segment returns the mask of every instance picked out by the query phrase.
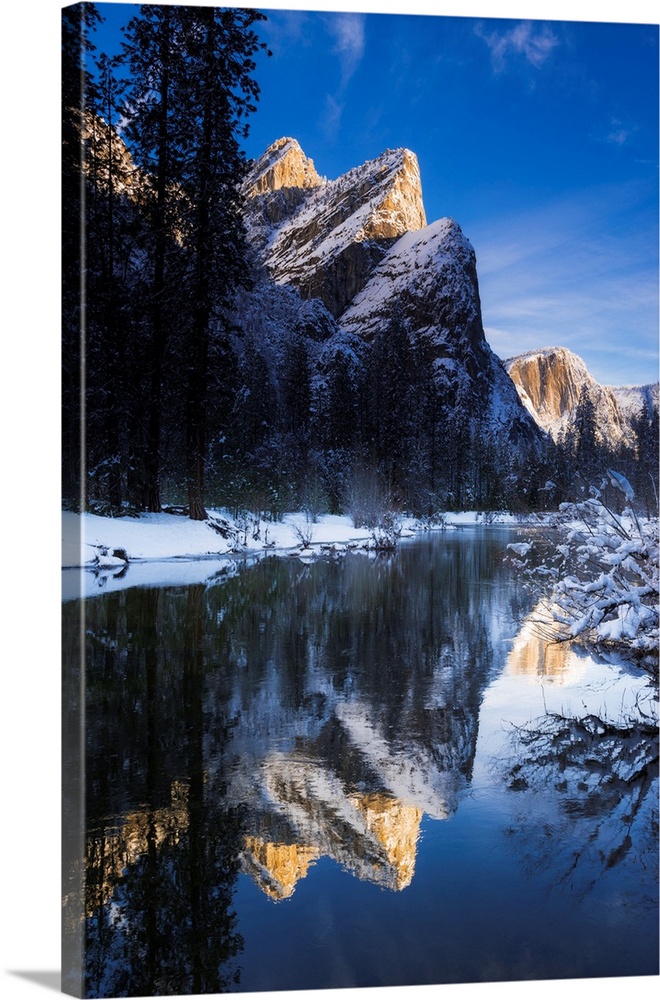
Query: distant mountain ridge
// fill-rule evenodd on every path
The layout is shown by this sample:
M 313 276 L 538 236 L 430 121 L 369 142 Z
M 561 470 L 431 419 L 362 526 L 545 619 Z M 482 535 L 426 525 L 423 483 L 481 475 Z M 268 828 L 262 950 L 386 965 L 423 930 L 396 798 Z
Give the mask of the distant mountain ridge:
M 658 407 L 660 399 L 660 386 L 658 382 L 642 385 L 610 386 L 622 413 L 628 420 L 639 415 L 645 406 L 649 412 Z
M 505 360 L 504 365 L 515 386 L 522 401 L 536 422 L 556 441 L 576 431 L 579 423 L 580 406 L 589 405 L 593 411 L 597 444 L 609 443 L 613 447 L 633 447 L 635 438 L 632 422 L 640 415 L 645 404 L 651 409 L 658 404 L 658 385 L 618 387 L 602 385 L 590 374 L 583 359 L 565 347 L 550 347 L 538 350 L 532 350 Z

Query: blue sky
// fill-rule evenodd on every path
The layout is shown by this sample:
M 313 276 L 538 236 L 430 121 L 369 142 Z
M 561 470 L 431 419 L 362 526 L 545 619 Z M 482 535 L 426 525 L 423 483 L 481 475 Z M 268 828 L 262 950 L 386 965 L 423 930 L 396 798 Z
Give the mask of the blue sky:
M 296 137 L 321 174 L 332 178 L 391 147 L 407 146 L 418 155 L 428 221 L 452 215 L 476 249 L 485 330 L 492 347 L 502 358 L 533 348 L 561 344 L 581 355 L 596 378 L 607 384 L 642 383 L 658 379 L 658 25 L 597 23 L 304 10 L 269 10 L 261 33 L 274 55 L 259 59 L 257 75 L 262 95 L 246 146 L 248 156 L 256 156 L 282 134 Z M 129 5 L 107 5 L 109 42 Z M 98 48 L 104 48 L 103 31 L 97 33 Z

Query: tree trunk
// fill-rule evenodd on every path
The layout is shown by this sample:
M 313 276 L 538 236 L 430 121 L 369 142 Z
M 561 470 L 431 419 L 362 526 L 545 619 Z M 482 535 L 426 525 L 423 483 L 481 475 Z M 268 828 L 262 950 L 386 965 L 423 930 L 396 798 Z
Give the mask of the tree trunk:
M 198 156 L 197 218 L 194 237 L 195 261 L 195 304 L 191 335 L 186 415 L 186 455 L 189 507 L 189 517 L 193 520 L 205 520 L 208 516 L 204 504 L 206 445 L 206 401 L 208 378 L 208 356 L 211 309 L 211 294 L 209 276 L 211 231 L 210 214 L 210 201 L 212 189 L 213 159 L 213 90 L 207 78 L 203 111 L 201 143 Z M 206 25 L 207 75 L 211 71 L 213 51 L 214 11 L 210 8 L 199 12 Z
M 152 334 L 151 371 L 145 468 L 144 506 L 148 512 L 161 512 L 160 478 L 162 411 L 162 386 L 166 336 L 163 302 L 166 284 L 165 277 L 165 260 L 167 239 L 166 216 L 167 185 L 169 177 L 169 140 L 168 125 L 170 76 L 169 69 L 170 51 L 170 34 L 169 13 L 165 7 L 165 16 L 161 26 L 160 45 L 161 75 L 159 89 L 160 96 L 159 119 L 158 157 L 156 175 L 156 215 L 152 312 Z

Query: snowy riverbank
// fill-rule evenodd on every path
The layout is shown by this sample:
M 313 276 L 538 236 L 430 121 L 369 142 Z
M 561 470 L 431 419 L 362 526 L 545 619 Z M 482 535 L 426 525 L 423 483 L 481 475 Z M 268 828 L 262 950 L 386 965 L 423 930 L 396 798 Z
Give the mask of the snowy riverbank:
M 120 565 L 115 560 L 126 562 L 174 559 L 203 559 L 237 553 L 249 555 L 270 551 L 279 553 L 320 552 L 327 546 L 362 548 L 374 542 L 368 528 L 355 528 L 349 516 L 325 515 L 311 524 L 304 513 L 289 513 L 279 522 L 258 520 L 254 518 L 233 518 L 225 511 L 209 511 L 209 521 L 195 522 L 184 516 L 165 513 L 113 518 L 63 511 L 62 516 L 62 568 L 73 568 Z M 480 523 L 483 516 L 475 511 L 446 514 L 446 528 L 451 530 Z M 415 518 L 400 518 L 401 537 L 411 537 L 423 528 Z M 496 523 L 516 524 L 517 520 L 512 514 L 500 513 L 488 518 Z M 114 552 L 121 552 L 121 557 L 113 556 Z
M 316 523 L 310 523 L 303 512 L 287 514 L 278 522 L 258 520 L 254 517 L 232 518 L 227 511 L 209 511 L 209 522 L 195 522 L 184 516 L 165 513 L 113 518 L 87 514 L 80 515 L 64 511 L 62 515 L 62 597 L 64 601 L 136 586 L 185 586 L 224 580 L 238 572 L 239 565 L 271 555 L 294 558 L 303 563 L 322 557 L 336 558 L 348 551 L 375 555 L 375 539 L 367 528 L 355 528 L 349 516 L 322 515 Z M 454 531 L 482 523 L 484 517 L 476 512 L 448 514 L 444 530 Z M 424 529 L 414 518 L 402 518 L 397 525 L 401 539 L 411 538 Z M 502 513 L 488 519 L 490 523 L 517 524 L 513 515 Z

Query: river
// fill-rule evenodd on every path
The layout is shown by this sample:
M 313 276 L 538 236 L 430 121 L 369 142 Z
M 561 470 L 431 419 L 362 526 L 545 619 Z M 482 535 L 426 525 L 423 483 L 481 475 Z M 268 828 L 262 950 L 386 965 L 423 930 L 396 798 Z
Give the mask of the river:
M 158 584 L 132 585 L 132 568 L 85 600 L 65 600 L 65 815 L 78 809 L 77 726 L 84 708 L 85 825 L 65 846 L 64 928 L 74 943 L 82 931 L 85 995 L 95 997 L 645 975 L 657 974 L 658 859 L 657 734 L 647 720 L 658 699 L 646 676 L 617 657 L 600 658 L 566 645 L 546 646 L 533 627 L 538 595 L 527 588 L 506 560 L 507 543 L 524 537 L 513 529 L 491 526 L 435 533 L 402 543 L 393 556 L 358 554 L 307 563 L 285 557 L 164 567 Z M 84 678 L 79 663 L 78 634 L 84 635 Z M 75 853 L 84 853 L 84 892 Z M 64 979 L 76 979 L 76 951 Z

